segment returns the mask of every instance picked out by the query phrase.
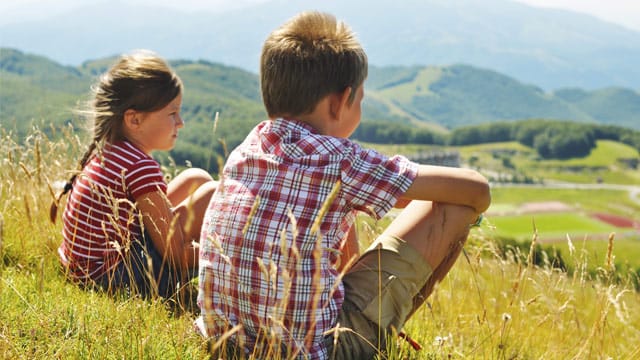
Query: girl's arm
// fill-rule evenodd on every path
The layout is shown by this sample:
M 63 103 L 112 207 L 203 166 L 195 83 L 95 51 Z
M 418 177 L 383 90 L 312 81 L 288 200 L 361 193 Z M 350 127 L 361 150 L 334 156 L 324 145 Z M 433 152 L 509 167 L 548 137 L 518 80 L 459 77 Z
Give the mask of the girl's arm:
M 417 177 L 403 196 L 405 198 L 412 199 L 423 200 L 467 206 L 473 209 L 476 214 L 481 214 L 489 207 L 491 199 L 489 185 L 486 178 L 474 170 L 468 169 L 449 167 L 424 165 L 420 165 L 418 171 Z
M 153 243 L 161 255 L 177 268 L 186 269 L 194 267 L 197 263 L 198 252 L 192 243 L 193 239 L 185 238 L 183 230 L 183 222 L 187 220 L 182 218 L 183 216 L 177 215 L 172 212 L 166 196 L 161 191 L 155 191 L 143 195 L 136 199 L 136 204 L 142 215 L 145 228 L 151 236 Z
M 192 243 L 199 241 L 203 218 L 210 199 L 217 187 L 217 182 L 204 170 L 197 168 L 189 168 L 177 175 L 167 186 L 167 196 L 161 192 L 153 192 L 142 196 L 136 201 L 138 208 L 142 213 L 145 227 L 151 236 L 154 244 L 161 254 L 169 259 L 175 267 L 183 269 L 194 268 L 198 263 L 198 248 Z

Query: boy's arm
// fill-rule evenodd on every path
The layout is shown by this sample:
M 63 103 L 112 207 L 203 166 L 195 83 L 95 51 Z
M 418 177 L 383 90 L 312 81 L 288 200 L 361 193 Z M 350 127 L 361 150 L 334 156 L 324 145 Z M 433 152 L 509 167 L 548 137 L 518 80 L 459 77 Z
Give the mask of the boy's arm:
M 419 165 L 418 173 L 413 183 L 402 197 L 406 199 L 427 200 L 438 202 L 467 206 L 473 209 L 477 214 L 481 214 L 489 207 L 491 200 L 489 185 L 487 179 L 476 171 L 468 169 L 449 167 L 425 165 Z
M 404 209 L 411 201 L 412 200 L 404 197 L 399 197 L 394 207 L 395 208 L 400 209 Z

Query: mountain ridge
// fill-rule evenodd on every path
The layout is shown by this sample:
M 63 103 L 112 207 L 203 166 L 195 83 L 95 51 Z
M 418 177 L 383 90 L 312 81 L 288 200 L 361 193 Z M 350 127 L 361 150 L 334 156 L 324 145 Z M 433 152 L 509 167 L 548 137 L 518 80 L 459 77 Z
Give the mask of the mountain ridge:
M 365 83 L 366 94 L 363 106 L 363 121 L 380 121 L 409 123 L 443 131 L 461 126 L 497 121 L 510 121 L 532 118 L 543 118 L 618 125 L 636 129 L 640 129 L 640 93 L 630 88 L 610 87 L 593 90 L 566 88 L 549 93 L 534 85 L 526 84 L 499 72 L 463 64 L 448 66 L 370 67 L 369 77 Z M 26 123 L 32 119 L 55 115 L 55 123 L 73 122 L 72 114 L 62 119 L 59 110 L 51 112 L 57 107 L 72 107 L 82 98 L 87 96 L 92 82 L 114 61 L 115 57 L 89 60 L 76 67 L 61 65 L 45 56 L 29 54 L 15 49 L 0 48 L 0 107 L 3 123 L 8 115 Z M 185 82 L 185 105 L 187 110 L 209 108 L 206 113 L 192 112 L 191 116 L 204 121 L 215 117 L 215 109 L 226 116 L 230 113 L 265 118 L 260 96 L 258 75 L 240 68 L 202 60 L 177 59 L 169 61 Z M 255 118 L 245 120 L 256 122 Z
M 139 48 L 151 48 L 167 58 L 200 59 L 242 68 L 256 73 L 262 41 L 271 30 L 297 12 L 306 9 L 316 9 L 331 12 L 351 25 L 367 51 L 373 66 L 445 66 L 462 63 L 498 71 L 526 83 L 533 83 L 549 91 L 565 87 L 579 87 L 591 90 L 608 86 L 628 87 L 637 90 L 640 83 L 640 32 L 607 23 L 590 16 L 561 10 L 541 9 L 506 0 L 405 0 L 401 2 L 385 0 L 322 1 L 303 0 L 297 1 L 270 0 L 239 9 L 216 13 L 189 13 L 158 7 L 135 6 L 120 2 L 97 6 L 89 6 L 45 20 L 24 24 L 10 24 L 0 27 L 0 46 L 18 48 L 45 55 L 61 63 L 78 64 L 88 58 L 100 58 Z

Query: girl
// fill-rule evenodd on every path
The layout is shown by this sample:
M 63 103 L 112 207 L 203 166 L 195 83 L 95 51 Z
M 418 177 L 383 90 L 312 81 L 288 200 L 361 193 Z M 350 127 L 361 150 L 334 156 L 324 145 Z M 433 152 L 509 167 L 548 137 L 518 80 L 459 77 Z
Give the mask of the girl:
M 179 78 L 160 57 L 148 52 L 139 52 L 121 57 L 113 67 L 103 74 L 94 90 L 94 97 L 89 114 L 93 121 L 93 140 L 80 162 L 81 171 L 72 176 L 60 197 L 71 191 L 63 216 L 63 241 L 58 250 L 59 256 L 68 277 L 82 286 L 95 285 L 109 292 L 120 289 L 137 292 L 145 297 L 156 294 L 166 298 L 174 294 L 179 285 L 197 274 L 198 251 L 193 241 L 198 239 L 204 212 L 217 184 L 206 171 L 194 168 L 185 170 L 166 185 L 159 164 L 149 155 L 153 150 L 172 150 L 177 138 L 178 130 L 184 126 L 180 113 L 183 86 Z

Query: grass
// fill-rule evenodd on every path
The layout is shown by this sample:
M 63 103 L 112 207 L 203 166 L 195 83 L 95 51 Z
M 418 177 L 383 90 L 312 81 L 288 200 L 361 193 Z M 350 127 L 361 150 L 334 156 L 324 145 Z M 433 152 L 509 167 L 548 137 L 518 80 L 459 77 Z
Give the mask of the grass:
M 575 239 L 591 238 L 591 240 L 600 239 L 598 240 L 607 239 L 610 232 L 615 232 L 618 228 L 590 218 L 581 214 L 573 213 L 551 213 L 505 216 L 493 217 L 489 219 L 491 225 L 495 227 L 495 232 L 498 236 L 507 237 L 518 239 L 530 239 L 535 230 L 538 232 L 538 237 L 541 242 L 563 241 L 568 236 Z
M 470 255 L 470 261 L 461 260 L 457 267 L 441 285 L 432 298 L 430 309 L 423 312 L 409 324 L 408 333 L 423 331 L 425 339 L 432 340 L 428 347 L 435 358 L 524 359 L 566 359 L 635 358 L 640 351 L 634 342 L 638 335 L 637 328 L 633 330 L 640 316 L 626 312 L 639 304 L 636 293 L 607 285 L 585 281 L 578 276 L 572 277 L 550 268 L 534 268 L 512 263 L 508 260 L 487 262 L 483 257 Z
M 638 247 L 616 243 L 602 255 L 586 256 L 578 249 L 564 258 L 576 271 L 569 274 L 547 265 L 535 266 L 517 256 L 501 256 L 492 229 L 486 224 L 473 233 L 461 257 L 447 278 L 438 286 L 426 305 L 407 323 L 406 332 L 424 347 L 414 352 L 405 341 L 392 342 L 389 359 L 634 359 L 640 357 L 640 296 L 623 282 L 613 281 L 614 270 L 605 266 L 607 258 L 621 259 L 624 253 Z M 22 359 L 47 358 L 84 359 L 89 358 L 112 359 L 121 358 L 204 359 L 208 357 L 204 341 L 193 332 L 192 324 L 197 312 L 178 311 L 157 300 L 107 296 L 101 293 L 83 290 L 67 282 L 59 269 L 56 250 L 60 240 L 60 221 L 55 226 L 48 221 L 48 207 L 53 197 L 48 185 L 67 177 L 67 171 L 75 168 L 75 159 L 81 148 L 76 137 L 68 132 L 61 141 L 51 141 L 36 130 L 20 145 L 5 134 L 0 138 L 0 153 L 3 169 L 0 173 L 0 358 Z M 525 190 L 497 189 L 495 197 L 504 209 L 526 199 Z M 587 209 L 596 208 L 599 201 L 609 202 L 616 194 L 592 196 L 590 192 L 580 204 Z M 384 226 L 385 222 L 360 221 L 361 233 L 373 236 Z M 536 191 L 530 197 L 545 197 Z M 601 253 L 602 248 L 587 249 Z M 586 271 L 587 266 L 597 270 L 592 272 Z M 531 231 L 530 223 L 523 232 Z
M 29 359 L 36 358 L 120 358 L 124 357 L 153 358 L 204 358 L 204 342 L 194 334 L 186 317 L 171 316 L 164 305 L 158 301 L 145 301 L 138 299 L 117 299 L 98 293 L 85 291 L 64 281 L 55 264 L 48 263 L 40 269 L 10 267 L 2 276 L 0 312 L 3 324 L 0 328 L 0 357 Z
M 640 218 L 640 204 L 632 200 L 628 191 L 622 190 L 598 189 L 559 189 L 535 187 L 494 187 L 492 190 L 492 203 L 489 211 L 500 211 L 500 208 L 516 208 L 527 203 L 536 202 L 559 201 L 573 208 L 576 212 L 587 213 L 604 212 L 633 218 L 637 219 Z

